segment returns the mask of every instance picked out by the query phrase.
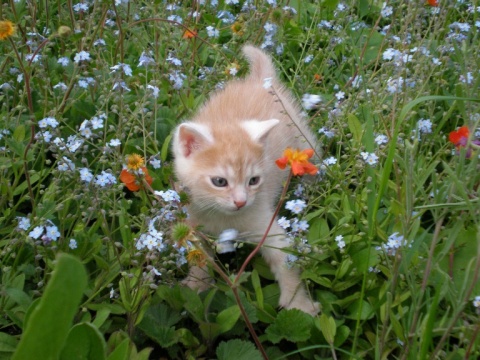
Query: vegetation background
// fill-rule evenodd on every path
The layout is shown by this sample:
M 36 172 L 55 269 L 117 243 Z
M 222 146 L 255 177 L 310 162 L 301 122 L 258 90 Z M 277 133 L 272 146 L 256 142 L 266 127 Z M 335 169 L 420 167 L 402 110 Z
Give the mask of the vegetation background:
M 0 4 L 0 359 L 282 359 L 476 359 L 480 357 L 480 304 L 479 129 L 479 53 L 480 5 L 477 1 L 457 0 L 338 1 L 222 0 L 187 1 L 69 0 L 44 1 L 12 0 Z M 284 84 L 297 95 L 324 150 L 317 182 L 307 184 L 295 177 L 281 206 L 280 220 L 292 239 L 288 266 L 300 266 L 312 298 L 321 303 L 321 315 L 314 318 L 300 311 L 277 309 L 278 286 L 259 256 L 234 277 L 252 247 L 245 240 L 234 253 L 218 255 L 215 285 L 200 295 L 180 284 L 191 263 L 203 261 L 200 244 L 215 242 L 186 225 L 183 206 L 189 199 L 174 191 L 169 151 L 171 129 L 183 119 L 188 119 L 213 90 L 249 71 L 239 49 L 248 42 L 271 52 Z

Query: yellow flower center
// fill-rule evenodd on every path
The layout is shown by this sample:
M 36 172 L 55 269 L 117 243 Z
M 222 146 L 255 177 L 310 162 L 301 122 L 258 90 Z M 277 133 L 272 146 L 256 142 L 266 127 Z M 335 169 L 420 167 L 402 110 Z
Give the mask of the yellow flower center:
M 143 167 L 144 167 L 144 160 L 141 155 L 135 154 L 130 154 L 132 155 L 128 155 L 126 159 L 126 164 L 128 169 L 136 171 Z
M 7 21 L 0 21 L 0 40 L 4 40 L 14 34 L 15 30 L 14 24 L 10 21 L 6 20 Z

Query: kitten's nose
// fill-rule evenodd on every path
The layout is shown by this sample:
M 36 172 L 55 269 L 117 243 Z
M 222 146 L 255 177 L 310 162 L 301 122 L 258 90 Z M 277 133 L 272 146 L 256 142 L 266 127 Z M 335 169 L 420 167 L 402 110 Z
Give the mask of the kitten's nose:
M 237 207 L 237 209 L 239 209 L 245 206 L 246 205 L 246 201 L 234 201 L 234 203 Z

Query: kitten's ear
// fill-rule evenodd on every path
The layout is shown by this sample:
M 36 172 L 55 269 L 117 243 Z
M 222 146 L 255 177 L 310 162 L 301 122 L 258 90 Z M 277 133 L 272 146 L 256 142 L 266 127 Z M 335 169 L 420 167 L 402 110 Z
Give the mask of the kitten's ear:
M 174 143 L 175 151 L 179 151 L 184 157 L 188 157 L 194 152 L 208 144 L 213 143 L 213 138 L 210 131 L 208 127 L 204 125 L 191 122 L 186 122 L 179 125 L 176 131 Z
M 267 135 L 274 127 L 281 122 L 277 119 L 272 119 L 268 120 L 261 121 L 255 120 L 249 120 L 242 122 L 241 127 L 249 134 L 253 141 L 257 142 L 261 142 L 265 139 Z

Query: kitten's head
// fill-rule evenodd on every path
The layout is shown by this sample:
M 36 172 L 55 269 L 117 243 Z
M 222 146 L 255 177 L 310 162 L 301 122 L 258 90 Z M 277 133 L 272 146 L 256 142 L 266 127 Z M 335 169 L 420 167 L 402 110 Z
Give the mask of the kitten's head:
M 224 214 L 234 214 L 248 208 L 255 202 L 255 198 L 264 181 L 267 170 L 271 165 L 264 162 L 264 147 L 270 130 L 280 122 L 275 119 L 263 121 L 250 120 L 242 122 L 238 127 L 230 127 L 223 129 L 218 127 L 213 129 L 205 124 L 190 122 L 183 123 L 176 129 L 173 145 L 176 172 L 181 183 L 189 189 L 192 204 L 196 209 L 209 213 L 220 212 Z

